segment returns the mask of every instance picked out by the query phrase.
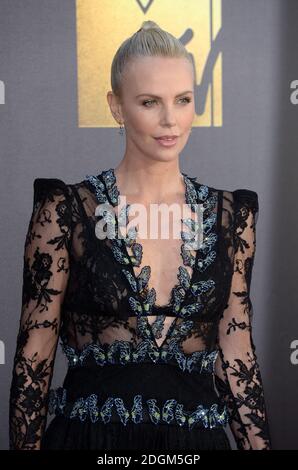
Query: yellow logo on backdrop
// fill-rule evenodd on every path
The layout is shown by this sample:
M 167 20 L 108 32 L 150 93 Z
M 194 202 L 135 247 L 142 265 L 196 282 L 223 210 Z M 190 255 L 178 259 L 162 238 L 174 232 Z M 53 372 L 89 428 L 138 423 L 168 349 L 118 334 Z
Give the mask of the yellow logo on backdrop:
M 143 21 L 148 20 L 156 21 L 160 26 L 181 40 L 191 55 L 196 71 L 195 103 L 196 115 L 193 125 L 200 127 L 222 126 L 222 54 L 220 45 L 221 21 L 221 0 L 76 0 L 78 80 L 78 105 L 79 127 L 116 127 L 117 125 L 110 112 L 106 97 L 107 91 L 111 89 L 110 80 L 110 70 L 113 57 L 122 41 L 132 35 L 141 25 Z

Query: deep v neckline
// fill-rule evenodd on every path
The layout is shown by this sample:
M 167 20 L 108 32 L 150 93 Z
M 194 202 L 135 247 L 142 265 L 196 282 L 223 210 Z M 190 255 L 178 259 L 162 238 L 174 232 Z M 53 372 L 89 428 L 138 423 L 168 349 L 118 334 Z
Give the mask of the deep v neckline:
M 176 277 L 178 280 L 170 290 L 167 303 L 165 304 L 157 304 L 155 299 L 154 300 L 151 307 L 152 312 L 151 315 L 158 314 L 166 314 L 170 316 L 176 316 L 177 312 L 173 312 L 173 309 L 175 293 L 188 281 L 188 287 L 186 290 L 187 292 L 191 287 L 195 272 L 195 267 L 199 250 L 196 251 L 191 273 L 186 272 L 185 266 L 189 265 L 186 259 L 182 257 L 182 249 L 186 242 L 182 240 L 179 248 L 180 264 L 177 270 Z M 98 177 L 102 177 L 106 191 L 107 197 L 110 203 L 115 207 L 119 205 L 120 199 L 123 195 L 120 191 L 117 178 L 113 167 L 108 170 L 103 170 Z M 192 181 L 197 178 L 189 178 L 186 174 L 182 172 L 183 181 L 185 186 L 184 195 L 184 204 L 189 205 L 194 212 L 193 208 L 198 202 L 196 190 Z M 132 262 L 132 256 L 129 254 L 126 241 L 122 239 L 124 252 L 131 268 L 130 274 L 137 285 L 138 279 L 144 269 L 150 272 L 147 275 L 147 286 L 151 276 L 151 265 L 144 265 L 139 274 L 137 275 L 134 270 L 134 266 Z M 143 244 L 139 241 L 135 243 L 138 247 L 137 253 L 139 256 L 139 266 L 141 266 L 143 254 Z M 155 287 L 148 287 L 149 291 L 153 297 L 156 298 L 156 291 Z M 115 218 L 117 235 L 118 237 L 119 218 L 115 213 Z M 128 223 L 126 218 L 122 212 L 122 216 L 126 221 L 121 224 L 127 227 Z M 131 205 L 125 204 L 121 210 L 125 213 L 126 209 Z M 180 272 L 181 267 L 185 270 L 184 272 Z M 188 280 L 184 278 L 188 276 Z M 140 300 L 143 301 L 142 297 Z
M 164 344 L 170 341 L 173 336 L 187 333 L 192 328 L 193 318 L 201 315 L 205 305 L 205 296 L 212 295 L 216 283 L 209 275 L 209 267 L 214 264 L 216 257 L 217 236 L 216 232 L 218 211 L 214 213 L 213 209 L 217 204 L 217 194 L 213 193 L 207 185 L 203 185 L 197 182 L 195 177 L 190 177 L 182 172 L 185 184 L 185 201 L 193 212 L 203 209 L 203 216 L 199 223 L 191 218 L 183 219 L 183 223 L 191 229 L 191 234 L 181 231 L 183 242 L 180 247 L 189 243 L 189 247 L 179 252 L 183 262 L 179 267 L 177 277 L 179 281 L 171 289 L 168 304 L 156 305 L 154 293 L 155 289 L 148 286 L 150 275 L 145 265 L 137 276 L 134 270 L 134 262 L 127 250 L 127 245 L 132 246 L 137 245 L 133 251 L 133 257 L 140 261 L 141 251 L 138 244 L 135 240 L 135 234 L 128 233 L 126 238 L 119 238 L 117 234 L 119 222 L 127 221 L 127 203 L 122 207 L 118 217 L 113 208 L 119 204 L 120 195 L 113 167 L 108 170 L 103 170 L 98 176 L 86 175 L 86 179 L 96 196 L 97 201 L 104 204 L 103 218 L 112 230 L 112 237 L 108 237 L 108 246 L 129 286 L 127 301 L 129 310 L 127 316 L 136 316 L 138 332 L 155 345 L 157 358 L 162 353 Z M 163 328 L 167 317 L 175 317 L 163 337 Z M 202 230 L 203 237 L 198 247 L 198 239 L 196 238 L 198 227 Z M 164 337 L 162 344 L 158 344 L 156 338 Z M 152 323 L 148 320 L 150 316 L 157 317 Z M 183 325 L 182 330 L 176 328 L 177 321 L 179 326 Z M 191 273 L 187 271 L 186 266 L 191 267 Z
M 169 309 L 171 309 L 172 305 L 173 292 L 177 285 L 177 281 L 169 291 L 168 300 L 166 304 L 157 304 L 155 299 L 155 301 L 152 308 L 160 313 Z M 120 191 L 119 186 L 118 180 L 114 168 L 111 168 L 114 180 L 114 185 L 115 191 L 118 195 L 119 199 L 125 195 Z M 184 185 L 184 203 L 187 204 L 187 188 L 185 180 L 185 176 L 182 174 L 183 181 Z M 180 264 L 177 270 L 176 274 L 176 278 L 178 279 L 179 267 L 183 264 L 183 259 L 181 254 L 181 250 L 182 242 L 179 247 Z M 144 251 L 143 243 L 140 241 L 137 242 L 140 247 L 141 254 L 140 259 L 140 266 L 142 263 Z M 151 279 L 152 267 L 152 263 L 149 265 L 144 265 L 143 268 L 147 268 L 150 270 L 149 279 Z M 133 265 L 131 265 L 132 271 L 136 280 L 139 276 L 135 273 Z M 154 286 L 150 288 L 156 297 L 157 292 Z M 126 245 L 125 246 L 127 255 L 131 260 L 131 256 L 128 252 Z

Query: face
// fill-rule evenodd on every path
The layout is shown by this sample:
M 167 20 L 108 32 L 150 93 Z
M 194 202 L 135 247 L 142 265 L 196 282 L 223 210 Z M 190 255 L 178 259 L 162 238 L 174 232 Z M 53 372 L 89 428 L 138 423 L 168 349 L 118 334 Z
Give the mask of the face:
M 143 155 L 149 158 L 160 161 L 168 161 L 177 157 L 184 147 L 188 139 L 195 113 L 194 102 L 194 78 L 192 66 L 186 58 L 151 57 L 141 57 L 128 64 L 124 72 L 122 84 L 122 97 L 120 101 L 112 92 L 108 93 L 107 97 L 113 116 L 120 122 L 124 123 L 126 139 L 126 152 L 134 155 Z M 174 145 L 169 146 L 163 145 L 156 138 L 167 135 L 178 135 Z

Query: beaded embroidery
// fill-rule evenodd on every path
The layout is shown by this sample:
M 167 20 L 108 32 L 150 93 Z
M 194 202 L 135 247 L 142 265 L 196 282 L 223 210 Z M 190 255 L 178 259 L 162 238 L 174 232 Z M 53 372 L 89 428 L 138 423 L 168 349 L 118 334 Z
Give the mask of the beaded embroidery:
M 100 233 L 93 230 L 99 211 L 94 211 L 98 200 L 113 209 L 111 201 L 116 201 L 117 192 L 113 180 L 104 182 L 104 172 L 94 179 L 96 193 L 89 180 L 67 185 L 60 179 L 39 178 L 34 181 L 34 202 L 25 242 L 23 275 L 24 281 L 22 314 L 14 361 L 10 397 L 9 441 L 11 449 L 32 450 L 41 448 L 46 423 L 48 400 L 48 385 L 52 381 L 57 341 L 59 334 L 66 344 L 77 349 L 67 351 L 74 364 L 82 369 L 69 370 L 56 404 L 58 413 L 67 413 L 73 417 L 58 420 L 47 436 L 49 445 L 58 443 L 56 436 L 59 429 L 61 448 L 76 447 L 83 437 L 85 447 L 96 445 L 89 431 L 97 417 L 107 421 L 128 421 L 165 422 L 178 418 L 182 424 L 192 424 L 191 414 L 197 412 L 201 419 L 196 423 L 204 426 L 204 410 L 208 415 L 208 424 L 212 424 L 213 404 L 227 403 L 230 427 L 239 450 L 270 449 L 271 444 L 261 376 L 252 338 L 250 288 L 256 241 L 255 227 L 258 211 L 258 194 L 246 189 L 229 191 L 203 186 L 189 178 L 188 200 L 194 205 L 199 201 L 204 208 L 204 243 L 194 256 L 182 245 L 182 255 L 186 262 L 178 269 L 179 283 L 172 292 L 173 296 L 170 304 L 159 310 L 155 302 L 154 291 L 146 289 L 151 267 L 145 266 L 140 275 L 135 275 L 133 265 L 140 259 L 141 245 L 135 244 L 135 230 L 130 232 L 125 243 L 98 242 Z M 165 326 L 169 326 L 163 345 L 157 346 L 156 339 L 162 336 L 164 315 L 159 315 L 149 327 L 150 301 L 156 313 L 167 313 Z M 119 366 L 108 366 L 105 372 L 96 364 L 134 362 L 149 362 L 139 366 L 147 376 L 131 364 L 122 371 L 120 384 Z M 184 370 L 209 372 L 215 367 L 214 374 L 200 377 L 181 373 L 175 362 Z M 125 220 L 128 211 L 122 211 L 115 224 L 111 224 L 111 236 Z M 134 349 L 127 348 L 126 342 L 117 342 L 109 349 L 114 340 L 129 340 Z M 193 239 L 184 233 L 182 241 L 190 245 Z M 211 354 L 216 347 L 219 353 L 214 365 Z M 176 397 L 189 412 L 181 414 L 181 403 L 172 402 Z M 111 378 L 107 386 L 100 380 L 103 375 Z M 75 433 L 63 433 L 74 423 Z M 184 224 L 191 228 L 196 226 L 190 218 Z M 131 241 L 132 257 L 126 253 Z M 171 268 L 171 255 L 166 270 Z M 159 363 L 157 369 L 149 361 Z M 89 343 L 102 345 L 103 350 Z M 114 220 L 108 210 L 106 217 Z M 220 397 L 215 396 L 215 385 Z M 201 353 L 204 347 L 209 355 Z M 171 365 L 162 367 L 162 361 Z M 213 212 L 217 194 L 218 202 Z M 221 405 L 216 411 L 221 414 Z
M 86 344 L 81 351 L 78 351 L 68 345 L 61 342 L 62 349 L 66 356 L 70 367 L 82 366 L 90 356 L 94 359 L 96 364 L 102 366 L 109 364 L 119 364 L 124 365 L 130 363 L 139 363 L 149 361 L 156 363 L 169 363 L 170 359 L 176 362 L 181 370 L 191 372 L 201 372 L 213 373 L 216 359 L 218 354 L 218 349 L 210 352 L 205 350 L 193 352 L 189 355 L 184 354 L 179 345 L 177 340 L 174 338 L 170 340 L 167 350 L 157 348 L 152 341 L 148 340 L 141 341 L 135 349 L 130 341 L 116 340 L 111 344 L 100 345 L 95 343 Z
M 191 430 L 195 426 L 202 426 L 205 428 L 223 427 L 227 425 L 229 418 L 227 408 L 225 404 L 219 408 L 219 404 L 215 403 L 208 408 L 202 405 L 198 405 L 195 411 L 186 411 L 183 404 L 179 403 L 173 398 L 167 400 L 161 408 L 158 405 L 156 399 L 152 398 L 145 401 L 146 405 L 142 403 L 143 397 L 140 395 L 135 395 L 133 399 L 133 405 L 130 411 L 125 405 L 123 399 L 116 397 L 108 397 L 102 404 L 98 405 L 99 395 L 92 394 L 85 398 L 80 397 L 73 402 L 67 402 L 67 391 L 62 386 L 55 389 L 51 389 L 49 397 L 49 414 L 61 414 L 71 419 L 78 418 L 84 422 L 88 417 L 93 424 L 99 420 L 106 424 L 111 421 L 113 410 L 113 406 L 122 424 L 126 426 L 129 421 L 138 424 L 144 420 L 144 415 L 149 416 L 150 420 L 155 424 L 176 422 L 180 427 L 184 426 Z
M 193 219 L 182 219 L 183 223 L 192 230 L 192 236 L 181 230 L 181 237 L 183 241 L 181 248 L 181 253 L 184 265 L 194 269 L 197 262 L 198 271 L 203 272 L 216 260 L 216 253 L 214 246 L 217 240 L 217 234 L 213 230 L 217 216 L 212 210 L 217 202 L 217 194 L 210 195 L 208 186 L 201 184 L 197 190 L 194 184 L 196 177 L 191 178 L 183 173 L 186 190 L 185 195 L 186 202 L 194 213 L 199 203 L 203 206 L 203 244 L 198 248 L 196 257 L 188 248 L 196 246 L 197 224 Z M 135 226 L 128 231 L 128 236 L 123 239 L 116 237 L 111 239 L 111 249 L 116 260 L 123 265 L 122 272 L 136 295 L 129 298 L 129 304 L 134 314 L 139 318 L 150 315 L 156 299 L 156 292 L 154 288 L 148 289 L 146 298 L 142 299 L 141 293 L 148 284 L 151 270 L 150 266 L 144 266 L 138 276 L 127 269 L 127 265 L 140 266 L 142 257 L 142 245 L 135 241 L 137 231 Z M 211 279 L 192 284 L 190 275 L 182 264 L 178 269 L 178 284 L 172 288 L 170 303 L 177 317 L 187 318 L 192 314 L 201 312 L 203 305 L 199 296 L 215 288 L 215 281 Z M 110 204 L 114 207 L 118 205 L 120 194 L 116 184 L 116 179 L 113 168 L 101 172 L 100 176 L 86 175 L 86 179 L 94 188 L 99 203 Z M 159 337 L 165 315 L 158 315 L 150 329 L 146 328 L 146 320 L 141 320 L 141 328 L 152 337 Z M 118 221 L 118 226 L 126 226 L 129 206 L 128 204 L 121 209 Z M 182 305 L 188 291 L 193 295 L 194 299 L 189 305 Z M 126 246 L 132 248 L 133 256 L 129 256 Z

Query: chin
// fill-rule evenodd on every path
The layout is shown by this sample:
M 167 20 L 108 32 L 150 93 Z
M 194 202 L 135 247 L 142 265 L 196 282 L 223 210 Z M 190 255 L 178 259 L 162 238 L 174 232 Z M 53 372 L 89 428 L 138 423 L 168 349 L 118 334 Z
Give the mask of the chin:
M 154 161 L 164 162 L 168 162 L 176 160 L 179 156 L 179 152 L 178 154 L 176 149 L 175 153 L 174 151 L 165 153 L 156 153 L 150 157 Z

